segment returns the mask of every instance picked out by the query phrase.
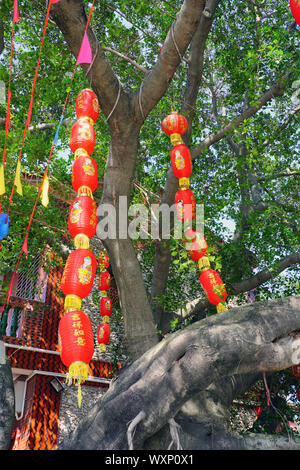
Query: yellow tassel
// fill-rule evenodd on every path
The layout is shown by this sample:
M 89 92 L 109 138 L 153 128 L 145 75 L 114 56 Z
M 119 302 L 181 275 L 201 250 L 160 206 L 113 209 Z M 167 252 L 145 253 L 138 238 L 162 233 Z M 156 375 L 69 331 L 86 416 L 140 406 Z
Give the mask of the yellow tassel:
M 68 382 L 71 383 L 75 384 L 76 383 L 80 384 L 84 383 L 88 376 L 89 365 L 87 363 L 80 361 L 78 361 L 73 363 L 69 366 L 68 375 Z
M 185 177 L 181 178 L 179 178 L 179 189 L 181 190 L 188 189 L 190 185 L 190 183 L 189 178 Z
M 202 271 L 210 268 L 210 263 L 208 257 L 203 256 L 203 257 L 198 260 L 198 266 L 200 271 L 202 272 Z
M 65 298 L 64 305 L 64 309 L 67 311 L 81 310 L 82 299 L 79 297 L 75 295 L 67 295 Z
M 0 195 L 3 195 L 5 192 L 5 185 L 4 172 L 4 168 L 3 163 L 0 167 Z
M 110 321 L 110 317 L 106 315 L 102 317 L 102 322 L 105 323 L 109 323 Z
M 226 303 L 224 303 L 220 302 L 216 307 L 217 311 L 217 313 L 221 313 L 221 312 L 229 310 L 228 309 L 228 307 Z
M 74 244 L 77 249 L 89 249 L 89 239 L 87 235 L 83 234 L 77 234 L 74 239 Z
M 183 142 L 183 141 L 180 134 L 176 133 L 174 133 L 170 135 L 170 139 L 173 146 L 180 144 L 184 143 Z
M 45 207 L 47 207 L 49 203 L 48 191 L 49 189 L 49 180 L 47 174 L 46 174 L 43 182 L 41 196 L 42 205 Z
M 102 352 L 106 352 L 106 345 L 103 343 L 102 342 L 99 346 L 99 351 Z
M 22 186 L 20 177 L 21 171 L 21 167 L 20 160 L 18 160 L 17 165 L 15 177 L 14 184 L 16 186 L 18 194 L 23 195 Z
M 76 150 L 74 154 L 75 160 L 80 156 L 84 155 L 87 156 L 89 155 L 87 151 L 85 149 L 81 148 L 80 148 Z
M 77 120 L 80 121 L 87 121 L 92 125 L 94 125 L 94 123 L 93 119 L 87 116 L 82 116 L 82 117 Z
M 78 407 L 81 408 L 82 396 L 81 390 L 81 386 L 79 382 L 78 387 Z
M 93 199 L 93 197 L 92 190 L 87 186 L 82 186 L 78 188 L 78 196 L 88 196 Z

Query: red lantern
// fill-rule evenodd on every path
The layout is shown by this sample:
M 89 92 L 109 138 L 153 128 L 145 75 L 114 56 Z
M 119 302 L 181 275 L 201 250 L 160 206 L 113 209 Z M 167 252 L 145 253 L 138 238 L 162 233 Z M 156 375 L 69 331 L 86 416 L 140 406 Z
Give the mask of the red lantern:
M 93 91 L 89 89 L 85 89 L 80 92 L 77 97 L 76 102 L 76 114 L 78 119 L 84 117 L 88 117 L 94 121 L 92 122 L 96 122 L 99 116 L 99 104 L 98 99 L 96 95 Z
M 77 193 L 80 187 L 86 187 L 90 188 L 91 192 L 93 192 L 97 189 L 98 183 L 98 168 L 97 164 L 95 160 L 89 156 L 85 155 L 81 155 L 74 161 L 72 169 L 72 184 L 73 188 Z
M 108 297 L 101 297 L 100 302 L 100 314 L 103 318 L 106 317 L 110 317 L 112 313 L 112 300 Z
M 195 198 L 193 192 L 189 189 L 185 189 L 183 190 L 178 190 L 175 195 L 176 212 L 179 220 L 184 221 L 191 221 L 195 219 L 196 213 L 196 203 Z
M 298 380 L 300 380 L 300 364 L 299 364 L 297 365 L 296 365 L 292 367 L 291 368 L 291 372 L 292 376 Z
M 291 12 L 297 24 L 300 25 L 300 4 L 299 0 L 291 0 L 289 1 Z
M 104 271 L 106 272 L 101 272 L 99 278 L 99 290 L 102 291 L 107 291 L 110 289 L 111 279 L 111 275 L 108 273 L 110 272 Z
M 189 254 L 194 261 L 199 261 L 199 259 L 205 256 L 207 256 L 206 253 L 208 247 L 207 243 L 205 239 L 201 233 L 193 229 L 188 229 L 185 233 L 185 243 L 186 247 L 188 250 Z
M 89 197 L 83 196 L 78 196 L 72 203 L 70 208 L 68 224 L 69 231 L 71 236 L 76 239 L 80 241 L 79 235 L 84 235 L 85 237 L 80 237 L 83 239 L 87 236 L 88 240 L 92 238 L 96 233 L 97 217 L 96 213 L 97 211 L 97 206 L 94 200 Z M 82 247 L 81 245 L 76 247 Z
M 58 335 L 59 333 L 59 344 L 61 359 L 64 365 L 69 368 L 68 373 L 70 378 L 80 383 L 84 382 L 88 375 L 88 365 L 92 358 L 94 351 L 94 343 L 92 327 L 91 323 L 87 315 L 81 311 L 72 311 L 64 315 L 59 322 Z
M 90 294 L 93 284 L 97 267 L 97 261 L 93 253 L 87 249 L 76 249 L 69 255 L 63 273 L 61 284 L 61 291 L 67 296 L 76 296 L 82 299 Z
M 189 148 L 183 144 L 180 144 L 173 147 L 171 151 L 171 161 L 173 172 L 176 178 L 187 178 L 191 175 L 192 171 L 192 165 Z
M 162 123 L 162 128 L 165 133 L 171 137 L 171 141 L 174 146 L 178 143 L 182 142 L 181 137 L 186 131 L 188 127 L 188 123 L 185 117 L 175 112 L 173 112 L 165 118 L 164 119 Z
M 200 282 L 205 291 L 205 292 L 210 303 L 217 306 L 221 302 L 225 301 L 227 297 L 227 294 L 225 286 L 222 281 L 218 273 L 212 269 L 206 269 L 201 273 L 200 278 Z
M 108 323 L 101 323 L 98 328 L 97 333 L 97 339 L 99 346 L 100 351 L 106 352 L 106 346 L 109 342 L 110 336 L 110 327 Z
M 81 149 L 86 150 L 89 155 L 93 152 L 95 144 L 95 133 L 93 125 L 89 121 L 88 119 L 80 118 L 72 127 L 71 132 L 70 147 L 72 152 L 75 153 L 76 150 Z
M 254 409 L 256 409 L 257 417 L 259 417 L 259 416 L 262 412 L 262 408 L 263 410 L 262 406 L 258 406 Z

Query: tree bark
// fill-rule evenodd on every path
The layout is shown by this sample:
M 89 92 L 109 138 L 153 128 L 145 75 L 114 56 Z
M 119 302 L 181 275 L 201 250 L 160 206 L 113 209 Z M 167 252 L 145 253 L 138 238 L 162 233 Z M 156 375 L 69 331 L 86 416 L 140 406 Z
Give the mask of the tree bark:
M 134 436 L 134 448 L 139 449 L 143 448 L 145 441 L 154 435 L 168 423 L 190 399 L 207 390 L 221 380 L 238 375 L 280 370 L 290 367 L 293 363 L 295 348 L 299 347 L 299 338 L 300 322 L 299 316 L 300 296 L 255 303 L 245 307 L 232 309 L 222 314 L 209 317 L 169 336 L 148 351 L 133 364 L 122 371 L 100 402 L 95 405 L 73 433 L 61 444 L 61 449 L 110 449 L 119 450 L 128 448 L 126 433 L 128 424 L 142 411 L 145 417 L 137 426 Z

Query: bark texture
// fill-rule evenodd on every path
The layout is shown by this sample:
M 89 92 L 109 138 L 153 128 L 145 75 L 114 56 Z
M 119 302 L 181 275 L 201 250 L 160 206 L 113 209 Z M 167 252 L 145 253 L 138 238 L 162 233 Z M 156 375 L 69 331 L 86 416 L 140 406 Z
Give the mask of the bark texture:
M 8 360 L 5 354 L 5 347 L 3 341 L 0 340 L 0 450 L 6 450 L 9 448 L 10 440 L 12 432 L 14 420 L 14 410 L 15 406 L 14 389 L 12 374 L 10 365 Z
M 228 436 L 218 423 L 222 415 L 221 408 L 213 404 L 218 402 L 217 396 L 221 396 L 220 386 L 218 391 L 217 384 L 222 380 L 247 374 L 256 374 L 260 372 L 282 370 L 292 365 L 295 346 L 299 337 L 300 323 L 299 311 L 300 305 L 300 296 L 261 302 L 240 308 L 235 308 L 222 314 L 209 317 L 169 336 L 148 351 L 130 366 L 123 370 L 100 402 L 93 407 L 86 418 L 61 446 L 62 449 L 127 449 L 127 425 L 142 411 L 146 417 L 138 423 L 134 437 L 134 448 L 142 449 L 147 441 L 169 423 L 180 411 L 183 423 L 185 415 L 190 417 L 194 409 L 188 402 L 193 398 L 196 421 L 195 425 L 189 420 L 186 432 L 191 435 L 193 426 L 199 429 L 199 448 L 206 448 L 205 442 L 201 444 L 201 435 L 204 421 L 215 425 L 223 436 L 221 440 L 225 442 Z M 198 399 L 200 393 L 205 394 L 206 411 L 203 407 L 203 401 Z M 230 401 L 233 394 L 231 390 L 226 398 Z

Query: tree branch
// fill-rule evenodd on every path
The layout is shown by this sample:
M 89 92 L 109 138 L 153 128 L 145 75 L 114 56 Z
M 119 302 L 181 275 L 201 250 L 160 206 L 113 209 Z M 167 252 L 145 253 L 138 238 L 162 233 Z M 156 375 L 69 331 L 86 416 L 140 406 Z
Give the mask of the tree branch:
M 205 149 L 210 146 L 216 143 L 222 139 L 228 134 L 234 130 L 247 119 L 251 117 L 255 114 L 266 104 L 274 98 L 282 95 L 286 86 L 287 86 L 288 80 L 292 73 L 292 71 L 289 71 L 275 84 L 258 100 L 257 104 L 249 107 L 236 118 L 227 124 L 217 132 L 206 137 L 198 146 L 194 147 L 191 151 L 191 155 L 192 159 L 198 158 Z

